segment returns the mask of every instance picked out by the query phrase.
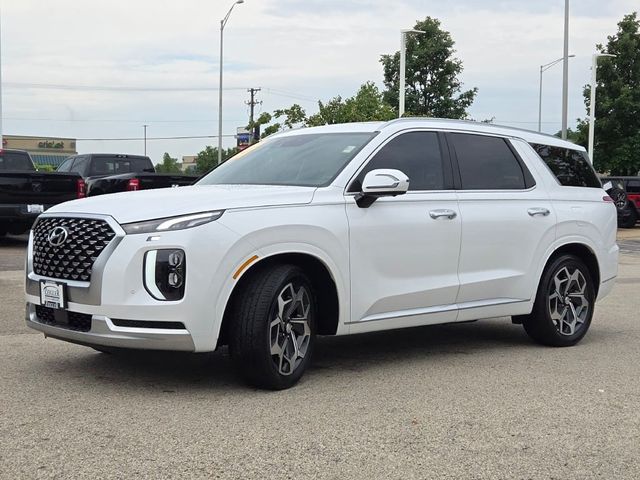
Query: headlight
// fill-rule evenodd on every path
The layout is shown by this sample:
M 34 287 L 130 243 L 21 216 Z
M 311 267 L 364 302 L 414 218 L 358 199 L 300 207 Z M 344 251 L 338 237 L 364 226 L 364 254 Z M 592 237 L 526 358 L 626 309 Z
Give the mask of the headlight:
M 150 295 L 157 300 L 168 301 L 176 301 L 184 298 L 186 273 L 186 260 L 185 251 L 178 249 L 160 249 L 146 252 L 144 258 L 144 284 L 145 288 Z
M 127 234 L 139 234 L 186 229 L 191 228 L 214 221 L 222 216 L 224 210 L 205 212 L 193 214 L 158 219 L 132 223 L 125 224 L 121 225 L 124 230 Z

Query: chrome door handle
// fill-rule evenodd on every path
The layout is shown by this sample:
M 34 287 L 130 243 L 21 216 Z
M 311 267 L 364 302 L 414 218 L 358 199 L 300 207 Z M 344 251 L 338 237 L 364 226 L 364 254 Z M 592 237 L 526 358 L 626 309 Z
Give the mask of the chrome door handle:
M 449 209 L 439 209 L 437 210 L 433 210 L 429 212 L 429 215 L 432 219 L 445 218 L 450 220 L 455 218 L 458 214 L 454 211 Z
M 526 211 L 531 217 L 538 216 L 547 216 L 550 214 L 550 210 L 546 209 L 548 208 L 534 207 L 536 208 L 530 208 Z

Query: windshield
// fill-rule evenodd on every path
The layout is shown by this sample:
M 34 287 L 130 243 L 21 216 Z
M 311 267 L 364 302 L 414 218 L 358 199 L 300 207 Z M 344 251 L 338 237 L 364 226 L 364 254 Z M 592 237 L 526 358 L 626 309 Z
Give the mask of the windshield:
M 371 132 L 332 133 L 304 134 L 283 137 L 265 141 L 239 153 L 213 170 L 199 181 L 198 185 L 229 184 L 289 185 L 302 186 L 325 186 L 332 182 L 344 167 L 369 141 L 375 134 Z

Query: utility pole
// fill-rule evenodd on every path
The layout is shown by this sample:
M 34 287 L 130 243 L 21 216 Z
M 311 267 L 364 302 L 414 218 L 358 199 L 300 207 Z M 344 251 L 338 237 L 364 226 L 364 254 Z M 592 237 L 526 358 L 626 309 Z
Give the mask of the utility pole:
M 567 139 L 568 111 L 568 79 L 569 35 L 569 0 L 565 0 L 564 32 L 564 42 L 563 65 L 563 78 L 562 101 L 562 126 L 561 135 L 562 139 Z
M 147 153 L 147 129 L 148 125 L 146 124 L 143 125 L 144 133 L 144 154 L 146 157 Z
M 0 13 L 0 149 L 2 149 L 4 144 L 3 143 L 3 127 L 2 116 L 3 112 L 2 107 L 2 78 L 1 71 L 2 73 L 1 50 L 1 46 L 2 42 L 1 37 L 1 10 Z
M 262 104 L 262 101 L 256 101 L 255 98 L 256 93 L 262 89 L 258 87 L 259 88 L 251 88 L 246 91 L 250 93 L 250 99 L 246 104 L 250 106 L 250 125 L 252 125 L 254 121 L 254 107 L 258 104 Z M 255 141 L 259 141 L 259 126 L 253 126 L 252 129 L 249 144 L 251 144 Z
M 250 93 L 250 100 L 246 102 L 245 102 L 250 108 L 250 124 L 253 124 L 254 118 L 254 107 L 259 104 L 262 104 L 262 101 L 256 101 L 254 96 L 258 93 L 257 92 L 261 91 L 261 88 L 257 87 L 259 88 L 250 88 L 246 91 Z

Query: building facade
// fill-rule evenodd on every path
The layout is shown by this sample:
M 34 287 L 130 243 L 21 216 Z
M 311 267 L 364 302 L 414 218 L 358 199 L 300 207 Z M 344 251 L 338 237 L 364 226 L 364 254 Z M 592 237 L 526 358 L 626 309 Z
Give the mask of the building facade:
M 68 138 L 60 138 L 36 136 L 3 135 L 2 141 L 4 149 L 15 149 L 28 151 L 36 165 L 51 165 L 56 167 L 69 156 L 77 154 L 76 147 L 76 139 Z
M 192 173 L 191 172 L 195 171 L 195 170 L 197 166 L 196 157 L 197 156 L 193 155 L 191 156 L 183 156 L 182 159 L 181 170 L 184 172 Z

